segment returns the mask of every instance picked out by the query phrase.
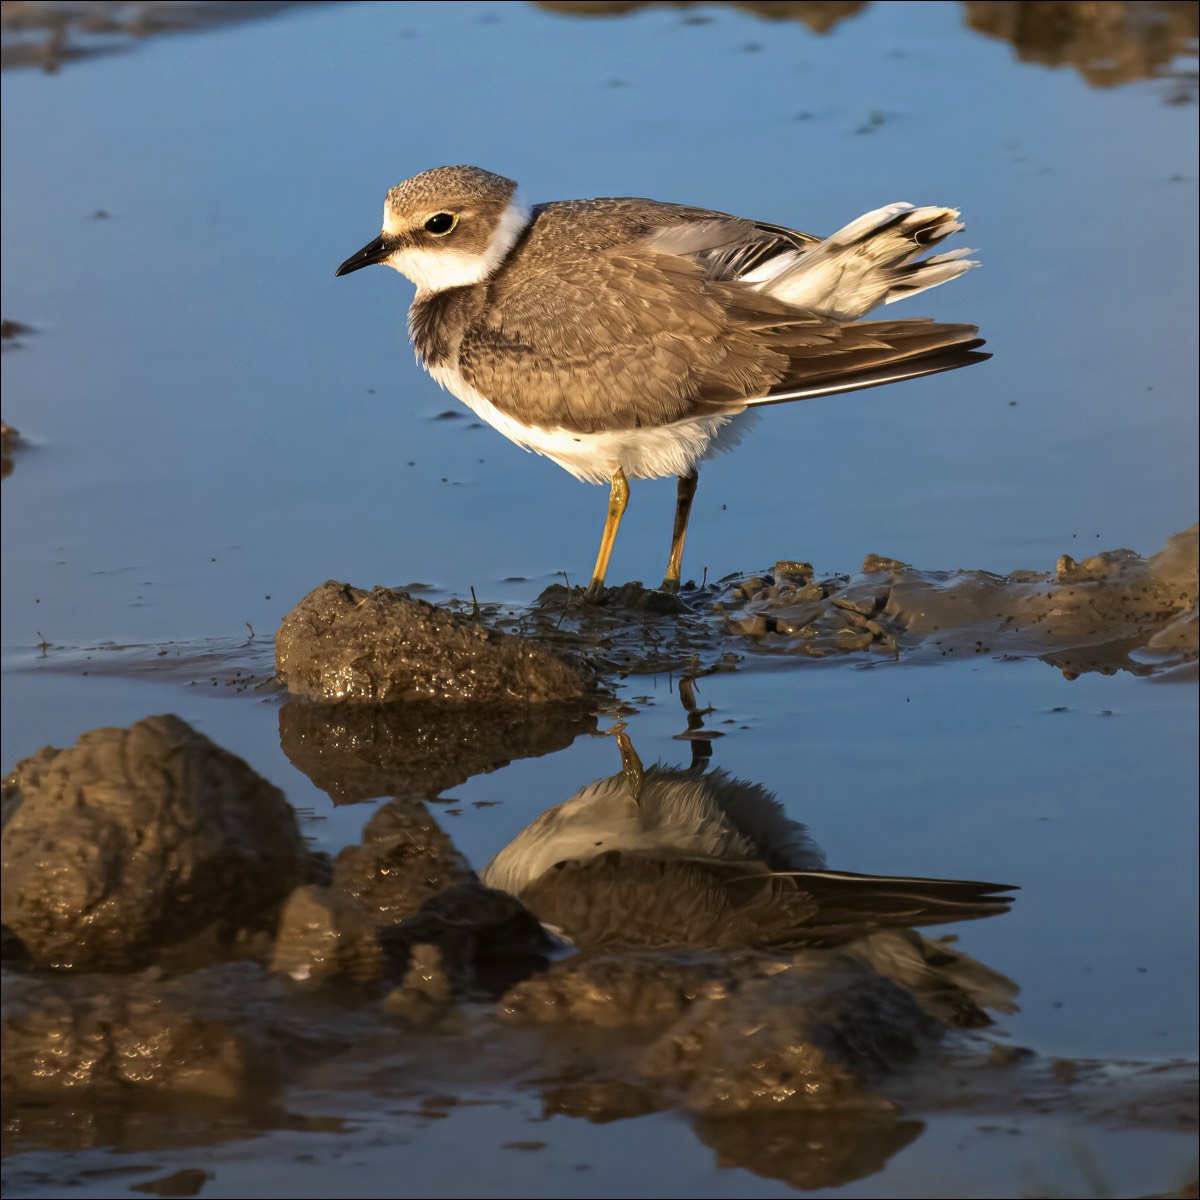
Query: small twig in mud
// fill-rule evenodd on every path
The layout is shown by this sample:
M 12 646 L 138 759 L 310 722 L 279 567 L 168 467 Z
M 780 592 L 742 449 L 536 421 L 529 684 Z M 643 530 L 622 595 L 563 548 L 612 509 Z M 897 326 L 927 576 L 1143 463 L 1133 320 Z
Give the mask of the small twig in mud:
M 253 627 L 250 622 L 244 622 L 249 632 L 249 637 L 246 644 L 252 643 L 256 635 Z
M 480 619 L 481 614 L 481 610 L 479 605 L 474 587 L 470 586 L 470 592 L 472 597 L 473 607 L 472 618 L 476 620 Z
M 566 590 L 566 602 L 555 628 L 560 628 L 562 623 L 570 609 L 572 600 L 572 593 L 568 573 L 564 570 L 557 573 L 563 576 Z
M 707 566 L 704 566 L 702 573 L 701 589 L 706 588 L 707 574 Z
M 37 645 L 41 652 L 41 657 L 48 658 L 47 651 L 52 646 L 40 631 L 35 631 L 39 641 Z

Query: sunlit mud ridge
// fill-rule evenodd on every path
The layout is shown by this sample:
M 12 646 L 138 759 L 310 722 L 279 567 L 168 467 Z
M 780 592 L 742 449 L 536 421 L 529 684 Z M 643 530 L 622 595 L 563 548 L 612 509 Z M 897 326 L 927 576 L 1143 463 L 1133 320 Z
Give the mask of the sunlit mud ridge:
M 890 559 L 868 556 L 858 577 L 817 582 L 785 566 L 772 575 L 742 580 L 716 603 L 726 614 L 727 629 L 753 640 L 758 649 L 823 657 L 839 651 L 868 651 L 899 655 L 911 663 L 976 655 L 1040 657 L 1072 676 L 1092 669 L 1110 673 L 1121 668 L 1141 675 L 1197 660 L 1197 526 L 1170 537 L 1164 549 L 1147 560 L 1126 549 L 1098 553 L 1079 562 L 1063 554 L 1053 571 L 1018 571 L 1002 577 L 985 571 L 921 571 Z
M 323 1132 L 336 1137 L 338 1108 L 368 1104 L 380 1078 L 420 1107 L 468 1101 L 479 1088 L 533 1089 L 545 1111 L 607 1121 L 677 1108 L 724 1161 L 804 1187 L 831 1186 L 870 1174 L 921 1132 L 919 1113 L 941 1107 L 1006 1113 L 1054 1100 L 1055 1111 L 1099 1115 L 1116 1126 L 1185 1127 L 1196 1120 L 1188 1067 L 1049 1063 L 967 1032 L 1012 1006 L 1016 985 L 945 939 L 929 938 L 904 925 L 1002 914 L 1008 899 L 992 885 L 832 875 L 833 898 L 819 894 L 822 857 L 811 837 L 757 785 L 694 766 L 644 768 L 622 740 L 622 770 L 540 817 L 492 863 L 487 879 L 522 864 L 534 909 L 571 927 L 579 910 L 567 893 L 578 886 L 589 909 L 633 901 L 642 920 L 613 921 L 594 947 L 574 953 L 552 939 L 520 898 L 481 883 L 422 803 L 392 799 L 332 862 L 305 849 L 297 817 L 268 782 L 175 717 L 153 717 L 125 729 L 93 730 L 69 750 L 42 750 L 4 780 L 3 1095 L 9 1132 L 24 1144 L 68 1149 L 88 1143 L 93 1127 L 130 1129 L 116 1140 L 150 1150 L 185 1144 L 196 1135 L 186 1116 L 222 1106 L 205 1139 L 237 1138 L 300 1120 L 288 1110 L 292 1088 L 319 1089 Z M 645 922 L 640 866 L 665 862 L 653 846 L 589 854 L 602 871 L 588 880 L 539 865 L 529 850 L 618 804 L 653 842 L 698 840 L 712 864 L 776 854 L 816 873 L 782 878 L 775 898 L 730 878 L 699 885 L 730 919 L 748 918 L 746 944 L 717 946 L 684 888 L 670 937 Z M 750 945 L 763 904 L 786 909 L 787 948 Z M 656 903 L 670 907 L 678 880 L 661 878 Z

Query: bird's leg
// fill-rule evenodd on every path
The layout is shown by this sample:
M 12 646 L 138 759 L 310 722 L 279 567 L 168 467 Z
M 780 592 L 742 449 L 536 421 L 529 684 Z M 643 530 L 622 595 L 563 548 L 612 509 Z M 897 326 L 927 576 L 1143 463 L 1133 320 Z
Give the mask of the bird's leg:
M 677 478 L 677 502 L 671 549 L 666 573 L 662 585 L 662 590 L 676 594 L 680 585 L 683 550 L 691 508 L 697 485 L 698 477 L 695 468 Z
M 624 471 L 619 467 L 611 477 L 611 487 L 605 526 L 592 578 L 584 598 L 590 602 L 598 601 L 602 595 L 608 565 L 620 522 L 628 504 L 629 496 L 629 485 Z

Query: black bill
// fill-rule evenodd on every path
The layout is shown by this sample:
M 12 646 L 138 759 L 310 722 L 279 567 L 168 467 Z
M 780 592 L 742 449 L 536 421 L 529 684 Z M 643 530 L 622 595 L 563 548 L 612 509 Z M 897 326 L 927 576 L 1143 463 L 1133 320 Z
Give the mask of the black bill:
M 335 273 L 336 278 L 345 275 L 364 267 L 382 262 L 389 256 L 392 251 L 393 247 L 385 241 L 385 237 L 382 234 L 351 256 L 340 265 Z

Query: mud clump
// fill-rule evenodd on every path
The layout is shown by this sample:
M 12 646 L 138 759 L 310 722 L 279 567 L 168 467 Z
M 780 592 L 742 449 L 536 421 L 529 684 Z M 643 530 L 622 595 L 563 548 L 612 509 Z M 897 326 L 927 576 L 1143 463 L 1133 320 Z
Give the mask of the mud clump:
M 380 703 L 396 701 L 447 701 L 478 704 L 502 702 L 538 703 L 579 700 L 593 692 L 592 678 L 581 666 L 526 639 L 501 632 L 398 591 L 377 587 L 370 592 L 330 581 L 313 590 L 286 615 L 276 636 L 276 671 L 292 693 L 314 700 Z
M 150 717 L 125 729 L 107 728 L 85 733 L 68 751 L 48 747 L 19 763 L 3 784 L 3 921 L 34 964 L 78 969 L 121 970 L 147 963 L 164 951 L 195 947 L 201 959 L 257 930 L 270 929 L 282 899 L 295 887 L 308 881 L 315 868 L 282 793 L 237 757 L 220 748 L 176 716 Z
M 437 973 L 457 992 L 475 991 L 497 995 L 544 968 L 554 944 L 535 917 L 518 899 L 471 879 L 430 898 L 415 915 L 380 931 L 380 939 L 394 968 L 404 972 L 406 988 L 430 976 L 431 951 L 436 951 Z
M 676 1020 L 698 997 L 724 995 L 729 966 L 716 956 L 675 956 L 626 950 L 588 952 L 553 965 L 548 971 L 514 986 L 502 997 L 500 1013 L 503 1020 L 518 1024 L 582 1024 L 611 1029 L 657 1028 Z
M 820 658 L 840 653 L 874 651 L 915 661 L 981 655 L 1038 656 L 1073 677 L 1087 670 L 1146 673 L 1194 661 L 1198 653 L 1198 569 L 1197 526 L 1171 536 L 1163 550 L 1147 560 L 1130 550 L 1107 551 L 1078 562 L 1064 554 L 1053 571 L 1016 571 L 1004 576 L 979 570 L 919 571 L 899 561 L 871 554 L 857 576 L 808 581 L 778 571 L 733 581 L 713 605 L 727 632 L 747 639 L 758 649 Z
M 271 962 L 271 969 L 301 981 L 342 979 L 368 984 L 384 974 L 384 957 L 374 923 L 356 900 L 336 888 L 309 885 L 293 890 L 283 907 Z
M 643 1076 L 670 1085 L 690 1111 L 710 1116 L 737 1115 L 757 1111 L 777 1112 L 786 1107 L 891 1109 L 890 1103 L 871 1086 L 876 1077 L 912 1061 L 946 1030 L 924 1014 L 901 987 L 867 970 L 808 968 L 798 965 L 769 978 L 749 981 L 725 997 L 696 1004 L 648 1049 L 639 1066 Z
M 422 803 L 415 800 L 392 800 L 380 808 L 364 828 L 361 843 L 344 848 L 334 860 L 332 884 L 359 902 L 377 927 L 392 925 L 416 914 L 430 898 L 460 884 L 476 881 L 475 873 Z
M 626 950 L 586 952 L 516 985 L 501 998 L 500 1015 L 507 1024 L 587 1027 L 610 1035 L 593 1062 L 593 1084 L 618 1080 L 653 1098 L 652 1107 L 682 1106 L 695 1114 L 723 1116 L 778 1112 L 785 1108 L 887 1111 L 892 1107 L 875 1086 L 880 1077 L 915 1059 L 946 1033 L 949 1026 L 927 1014 L 903 987 L 861 962 L 820 954 L 785 957 L 753 954 L 709 955 Z M 602 1086 L 587 1102 L 594 1106 L 607 1091 Z M 626 1090 L 618 1087 L 612 1094 L 620 1102 Z

